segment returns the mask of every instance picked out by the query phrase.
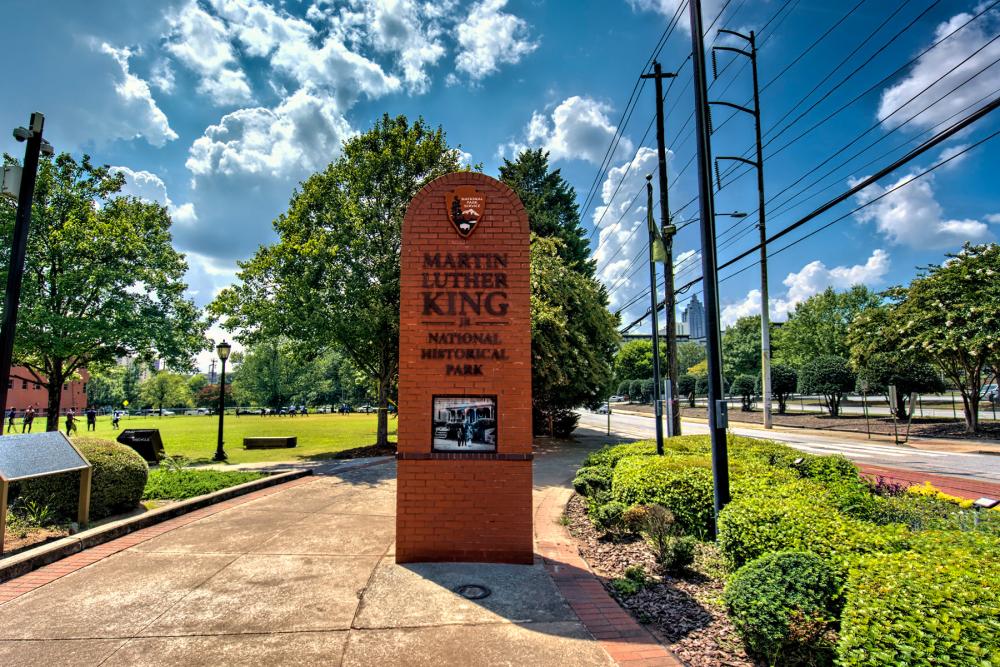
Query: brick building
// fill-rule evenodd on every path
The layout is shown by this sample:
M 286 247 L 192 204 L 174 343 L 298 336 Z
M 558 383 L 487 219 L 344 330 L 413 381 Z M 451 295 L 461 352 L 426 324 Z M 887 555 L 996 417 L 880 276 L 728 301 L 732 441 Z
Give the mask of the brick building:
M 22 367 L 12 367 L 11 372 L 11 378 L 8 383 L 7 405 L 4 410 L 5 414 L 10 407 L 14 407 L 19 416 L 30 407 L 34 407 L 39 417 L 46 414 L 48 399 L 48 393 L 43 386 L 29 380 L 21 379 L 32 377 L 29 371 Z M 63 385 L 61 401 L 61 410 L 73 409 L 79 412 L 87 407 L 86 387 L 89 380 L 89 374 L 85 368 L 78 371 L 80 379 L 70 381 Z

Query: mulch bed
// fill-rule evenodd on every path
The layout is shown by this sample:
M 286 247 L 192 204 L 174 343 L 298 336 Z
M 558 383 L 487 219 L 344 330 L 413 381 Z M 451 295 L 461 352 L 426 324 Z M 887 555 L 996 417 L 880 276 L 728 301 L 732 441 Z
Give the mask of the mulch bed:
M 63 528 L 51 527 L 33 528 L 23 533 L 8 526 L 4 542 L 4 550 L 0 558 L 6 558 L 41 545 L 47 542 L 63 538 L 69 535 L 69 531 Z
M 395 456 L 396 452 L 396 447 L 393 443 L 387 446 L 371 445 L 339 451 L 327 457 L 333 459 L 348 459 L 365 458 L 383 456 Z
M 595 529 L 586 514 L 586 500 L 575 494 L 567 505 L 566 515 L 570 532 L 576 539 L 581 554 L 612 596 L 642 624 L 687 665 L 694 667 L 742 667 L 764 665 L 748 657 L 736 632 L 721 603 L 723 587 L 720 558 L 713 544 L 700 545 L 694 565 L 680 576 L 658 575 L 655 559 L 651 550 L 642 538 L 628 537 L 612 541 Z M 648 574 L 656 575 L 658 582 L 629 597 L 621 597 L 610 585 L 612 579 L 624 577 L 625 568 L 640 563 Z

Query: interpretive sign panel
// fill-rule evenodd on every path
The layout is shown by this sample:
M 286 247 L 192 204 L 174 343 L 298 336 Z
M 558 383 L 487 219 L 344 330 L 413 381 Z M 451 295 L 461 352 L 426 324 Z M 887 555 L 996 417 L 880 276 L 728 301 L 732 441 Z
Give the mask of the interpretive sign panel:
M 61 432 L 42 432 L 31 434 L 13 434 L 0 437 L 0 477 L 6 481 L 14 481 L 51 474 L 88 468 L 91 466 Z
M 496 452 L 497 416 L 496 398 L 492 396 L 466 396 L 462 397 L 446 396 L 433 396 L 433 403 L 433 451 Z
M 400 351 L 396 561 L 473 561 L 533 563 L 531 512 L 532 477 L 530 287 L 529 232 L 526 212 L 515 194 L 505 184 L 477 172 L 447 174 L 426 185 L 412 201 L 404 218 L 401 266 Z
M 10 484 L 15 481 L 80 470 L 78 517 L 79 525 L 87 525 L 89 514 L 91 475 L 91 465 L 63 434 L 58 432 L 42 432 L 31 434 L 17 434 L 0 436 L 0 554 L 3 553 L 9 490 Z

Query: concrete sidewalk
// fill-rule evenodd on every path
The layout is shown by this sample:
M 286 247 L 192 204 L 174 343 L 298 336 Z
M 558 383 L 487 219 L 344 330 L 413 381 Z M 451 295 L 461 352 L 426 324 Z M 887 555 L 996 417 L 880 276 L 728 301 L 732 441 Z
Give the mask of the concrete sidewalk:
M 391 461 L 329 474 L 235 504 L 177 527 L 130 535 L 125 545 L 106 544 L 79 566 L 64 562 L 58 576 L 23 582 L 23 593 L 0 606 L 0 664 L 5 665 L 265 665 L 276 664 L 371 665 L 610 665 L 613 661 L 569 605 L 539 557 L 534 566 L 478 564 L 420 564 L 401 566 L 394 563 L 395 464 Z M 588 445 L 542 445 L 537 467 L 536 502 L 566 485 L 587 450 L 602 443 L 596 440 Z M 484 599 L 468 600 L 453 591 L 463 585 L 477 586 L 490 592 Z

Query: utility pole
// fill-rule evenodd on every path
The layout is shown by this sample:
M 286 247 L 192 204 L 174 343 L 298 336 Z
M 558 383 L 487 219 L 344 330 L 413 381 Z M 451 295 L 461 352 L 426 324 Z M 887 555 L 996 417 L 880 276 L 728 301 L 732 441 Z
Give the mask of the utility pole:
M 756 150 L 756 160 L 752 161 L 736 156 L 719 156 L 716 160 L 732 160 L 747 164 L 755 168 L 757 175 L 758 203 L 758 218 L 761 283 L 761 361 L 762 375 L 763 421 L 765 429 L 771 429 L 773 425 L 771 412 L 772 398 L 771 358 L 769 308 L 769 295 L 767 265 L 767 245 L 763 164 L 756 40 L 754 31 L 750 31 L 749 35 L 721 28 L 718 33 L 726 33 L 745 40 L 750 45 L 750 51 L 726 46 L 715 46 L 712 50 L 713 73 L 717 73 L 716 51 L 728 51 L 749 58 L 752 66 L 753 93 L 754 109 L 722 101 L 712 101 L 708 104 L 717 104 L 729 107 L 752 116 L 755 122 Z M 718 178 L 719 171 L 717 166 L 716 173 Z M 721 182 L 717 185 L 721 188 Z
M 667 398 L 673 403 L 669 412 L 668 436 L 681 436 L 681 424 L 679 406 L 676 402 L 678 375 L 676 329 L 676 297 L 674 293 L 674 278 L 672 244 L 676 229 L 669 214 L 667 169 L 665 139 L 665 118 L 662 80 L 676 77 L 676 73 L 663 73 L 659 61 L 653 60 L 654 70 L 652 74 L 642 74 L 643 79 L 653 78 L 655 82 L 659 189 L 660 193 L 660 209 L 661 231 L 666 252 L 665 267 L 664 307 L 666 311 L 667 361 L 667 373 L 671 390 Z
M 216 359 L 212 359 L 210 363 L 209 381 L 209 385 L 214 385 L 216 378 Z
M 28 128 L 17 128 L 12 132 L 16 140 L 26 142 L 25 153 L 21 169 L 16 214 L 10 253 L 2 326 L 0 330 L 0 408 L 6 413 L 8 390 L 17 320 L 34 191 L 40 154 L 52 155 L 54 149 L 42 137 L 44 126 L 44 114 L 35 112 L 31 114 Z
M 695 96 L 695 109 L 698 155 L 699 193 L 703 278 L 706 318 L 706 335 L 708 382 L 708 417 L 711 441 L 715 523 L 717 527 L 719 515 L 730 499 L 727 441 L 727 405 L 723 392 L 723 377 L 722 368 L 714 204 L 712 188 L 712 170 L 711 147 L 708 116 L 709 112 L 705 66 L 704 39 L 701 0 L 689 0 L 689 8 L 692 42 L 693 85 Z
M 649 240 L 650 288 L 652 323 L 653 370 L 653 398 L 655 418 L 656 444 L 657 454 L 664 455 L 663 442 L 662 405 L 660 397 L 660 369 L 656 278 L 656 258 L 654 250 L 658 241 L 652 215 L 653 199 L 653 192 L 651 183 L 652 175 L 647 175 L 646 179 L 647 197 L 647 224 Z

